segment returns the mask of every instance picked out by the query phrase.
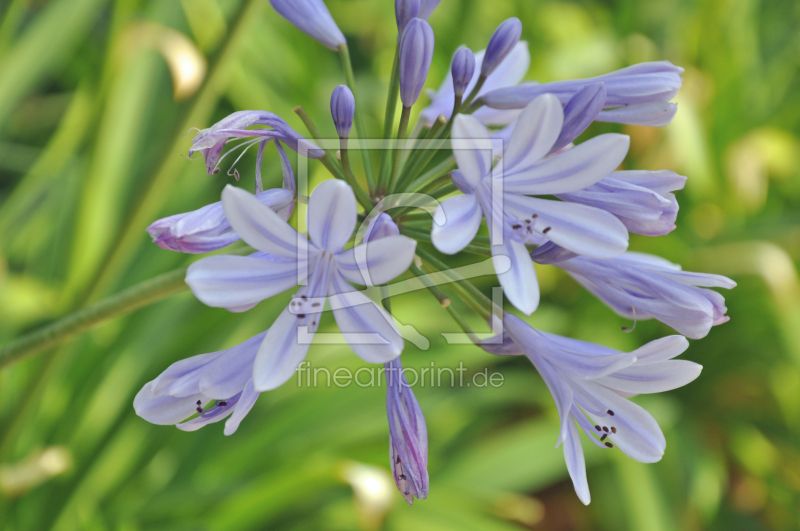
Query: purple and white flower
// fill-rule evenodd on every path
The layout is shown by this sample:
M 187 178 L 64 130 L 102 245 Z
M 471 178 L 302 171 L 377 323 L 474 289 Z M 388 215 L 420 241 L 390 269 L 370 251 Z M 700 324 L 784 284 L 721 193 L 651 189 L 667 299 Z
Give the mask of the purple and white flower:
M 666 448 L 666 440 L 656 420 L 644 409 L 626 398 L 639 394 L 665 392 L 688 384 L 699 376 L 703 367 L 693 362 L 672 359 L 686 350 L 688 342 L 683 336 L 670 336 L 653 341 L 630 353 L 621 352 L 595 344 L 537 331 L 515 316 L 506 313 L 504 320 L 505 330 L 502 342 L 487 341 L 484 348 L 491 353 L 524 355 L 532 362 L 551 392 L 559 414 L 561 425 L 556 447 L 562 443 L 566 464 L 576 492 L 581 501 L 588 505 L 591 500 L 586 474 L 584 455 L 578 427 L 582 429 L 592 443 L 602 448 L 618 448 L 629 457 L 646 464 L 660 461 Z
M 506 57 L 487 78 L 478 96 L 485 94 L 489 91 L 518 84 L 524 77 L 530 65 L 530 55 L 527 43 L 523 41 L 516 44 Z M 427 127 L 431 127 L 441 114 L 447 119 L 451 117 L 455 101 L 452 65 L 438 91 L 428 91 L 431 101 L 430 105 L 420 112 L 420 121 Z M 497 110 L 486 107 L 482 107 L 471 114 L 487 126 L 504 126 L 516 121 L 520 114 L 520 110 Z M 480 76 L 480 72 L 486 51 L 482 50 L 474 54 L 475 58 L 475 68 L 471 80 L 463 92 L 469 94 L 477 83 Z
M 220 421 L 230 417 L 225 424 L 224 435 L 234 434 L 242 420 L 252 408 L 259 394 L 253 387 L 253 363 L 266 331 L 240 344 L 225 350 L 196 356 L 175 362 L 155 379 L 144 386 L 134 398 L 134 408 L 137 414 L 149 422 L 160 425 L 174 425 L 184 431 L 194 431 L 208 424 Z M 196 418 L 183 422 L 197 412 Z
M 677 105 L 670 102 L 676 95 L 683 82 L 681 75 L 685 70 L 667 61 L 657 61 L 638 64 L 607 74 L 591 78 L 538 84 L 527 84 L 516 86 L 509 86 L 486 92 L 482 97 L 483 104 L 494 109 L 521 109 L 535 98 L 545 93 L 554 94 L 565 104 L 578 91 L 589 84 L 601 82 L 606 86 L 607 98 L 602 112 L 598 115 L 597 120 L 601 121 L 656 126 L 662 126 L 669 123 L 677 110 Z
M 266 111 L 239 111 L 230 115 L 208 128 L 199 131 L 192 141 L 192 146 L 189 151 L 189 157 L 196 152 L 201 152 L 205 159 L 207 172 L 209 175 L 218 173 L 221 160 L 236 149 L 244 148 L 239 158 L 253 145 L 258 144 L 259 148 L 256 170 L 258 183 L 260 180 L 260 168 L 264 150 L 269 141 L 274 140 L 283 142 L 295 151 L 300 151 L 300 142 L 304 143 L 305 153 L 312 158 L 321 158 L 325 153 L 293 129 L 281 117 Z M 246 140 L 224 154 L 222 152 L 228 140 L 233 138 Z M 266 126 L 271 129 L 247 129 L 254 126 Z
M 414 499 L 426 499 L 429 488 L 429 478 L 427 468 L 428 443 L 426 425 L 422 411 L 405 377 L 399 357 L 384 365 L 386 378 L 387 392 L 386 407 L 390 433 L 390 456 L 392 473 L 398 488 L 406 501 L 411 505 Z
M 564 194 L 555 194 L 558 198 L 563 200 L 601 208 L 614 214 L 624 223 L 629 232 L 650 236 L 666 235 L 676 228 L 675 224 L 679 207 L 673 191 L 682 189 L 687 178 L 668 170 L 660 171 L 618 171 L 614 172 L 597 183 L 582 190 Z
M 533 195 L 549 195 L 574 192 L 598 182 L 621 163 L 628 151 L 629 137 L 617 134 L 601 135 L 564 152 L 542 160 L 551 150 L 562 130 L 564 113 L 559 100 L 553 95 L 544 95 L 531 102 L 524 110 L 502 156 L 502 166 L 493 167 L 492 149 L 485 149 L 490 133 L 476 118 L 458 115 L 453 126 L 454 154 L 460 170 L 454 174 L 454 182 L 464 194 L 446 200 L 438 207 L 431 236 L 434 244 L 442 253 L 451 254 L 461 251 L 477 234 L 482 218 L 486 218 L 492 240 L 492 251 L 500 282 L 509 301 L 522 312 L 530 314 L 538 307 L 539 291 L 535 271 L 525 244 L 541 245 L 548 239 L 573 252 L 596 258 L 608 258 L 619 255 L 627 249 L 628 233 L 623 223 L 612 214 L 601 209 L 580 204 L 529 197 Z M 500 270 L 501 256 L 510 259 L 510 270 Z
M 734 281 L 723 276 L 682 271 L 680 266 L 656 256 L 642 253 L 628 252 L 611 259 L 599 260 L 580 256 L 564 260 L 570 255 L 542 252 L 541 248 L 532 253 L 534 260 L 540 263 L 551 263 L 566 271 L 578 282 L 621 316 L 632 319 L 645 319 L 654 318 L 666 324 L 687 337 L 698 339 L 705 337 L 712 327 L 729 321 L 723 295 L 706 288 L 712 287 L 730 289 L 737 285 Z
M 405 271 L 413 260 L 416 241 L 400 235 L 390 236 L 343 250 L 355 230 L 357 209 L 354 193 L 346 183 L 332 179 L 319 185 L 308 200 L 308 227 L 310 241 L 300 235 L 274 212 L 245 191 L 228 185 L 222 193 L 222 203 L 225 214 L 234 230 L 251 246 L 264 253 L 261 257 L 212 256 L 191 264 L 185 280 L 199 300 L 210 306 L 226 308 L 232 311 L 246 311 L 261 301 L 299 284 L 303 286 L 267 333 L 255 360 L 253 374 L 255 390 L 262 391 L 274 389 L 286 381 L 306 355 L 312 338 L 318 327 L 320 314 L 328 300 L 339 328 L 356 354 L 370 363 L 384 363 L 397 357 L 403 349 L 403 341 L 391 317 L 380 307 L 349 284 L 374 285 L 384 284 Z
M 333 50 L 337 50 L 341 45 L 346 44 L 346 39 L 336 24 L 322 0 L 269 0 L 274 9 L 297 28 L 322 44 Z

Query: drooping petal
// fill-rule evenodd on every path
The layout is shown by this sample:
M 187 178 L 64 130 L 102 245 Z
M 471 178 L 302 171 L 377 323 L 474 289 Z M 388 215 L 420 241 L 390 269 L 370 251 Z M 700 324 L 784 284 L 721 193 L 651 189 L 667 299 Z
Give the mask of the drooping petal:
M 329 291 L 329 301 L 335 319 L 340 331 L 354 353 L 369 363 L 385 363 L 399 356 L 404 346 L 403 339 L 389 314 L 366 296 L 349 285 L 343 276 L 338 273 L 333 276 Z
M 579 432 L 574 422 L 570 421 L 569 426 L 568 434 L 564 441 L 563 453 L 569 474 L 572 480 L 575 491 L 581 501 L 585 505 L 589 505 L 591 498 L 586 473 L 585 460 Z
M 175 397 L 164 394 L 157 394 L 153 393 L 154 382 L 149 382 L 137 393 L 133 403 L 137 415 L 151 423 L 161 425 L 177 424 L 193 414 L 198 400 L 206 401 L 208 399 L 199 393 L 182 397 Z
M 608 133 L 593 138 L 573 148 L 558 154 L 536 165 L 530 166 L 520 164 L 509 170 L 504 170 L 504 191 L 532 195 L 544 195 L 565 193 L 583 189 L 599 181 L 617 168 L 624 159 L 628 151 L 630 140 L 627 135 Z
M 670 360 L 641 366 L 637 364 L 596 380 L 600 384 L 619 392 L 624 393 L 625 396 L 664 392 L 684 386 L 693 381 L 700 375 L 703 367 L 699 364 L 684 360 Z
M 559 246 L 578 254 L 598 258 L 610 258 L 620 255 L 628 248 L 628 233 L 623 223 L 613 215 L 605 211 L 583 205 L 509 194 L 505 194 L 505 207 L 521 219 L 534 217 L 535 223 L 534 228 Z
M 490 134 L 484 125 L 475 118 L 469 115 L 460 114 L 454 119 L 452 132 L 453 144 L 453 154 L 463 177 L 474 189 L 482 178 L 490 173 L 492 163 L 492 151 L 490 141 Z
M 407 270 L 414 258 L 416 246 L 416 241 L 404 236 L 397 235 L 386 237 L 362 244 L 336 255 L 337 266 L 341 274 L 350 282 L 367 286 L 372 286 L 385 284 Z
M 298 276 L 305 268 L 298 269 L 298 263 L 290 260 L 266 260 L 250 257 L 227 255 L 219 255 L 205 258 L 193 263 L 187 271 L 186 282 L 196 297 L 207 306 L 225 308 L 234 311 L 243 308 L 249 308 L 261 301 L 291 288 L 304 280 Z
M 689 346 L 689 342 L 685 337 L 678 335 L 673 335 L 657 339 L 646 344 L 632 352 L 637 358 L 636 366 L 639 367 L 670 360 L 684 352 Z
M 533 313 L 538 308 L 540 292 L 533 263 L 524 244 L 505 237 L 502 244 L 492 245 L 491 250 L 497 276 L 506 296 L 511 304 L 526 315 Z M 508 265 L 510 260 L 510 265 L 506 270 L 504 266 Z
M 477 233 L 482 219 L 482 212 L 475 195 L 472 193 L 448 198 L 438 206 L 434 216 L 434 222 L 431 232 L 431 238 L 434 245 L 439 251 L 445 254 L 454 254 L 460 251 L 473 240 Z
M 226 352 L 220 351 L 195 356 L 181 360 L 172 364 L 157 377 L 152 383 L 152 393 L 157 394 L 170 395 L 176 397 L 182 397 L 194 395 L 201 392 L 199 382 L 204 370 Z
M 223 433 L 227 436 L 232 435 L 238 428 L 241 422 L 250 411 L 254 405 L 260 393 L 254 390 L 252 378 L 250 378 L 245 385 L 240 398 L 231 416 L 226 422 Z
M 562 129 L 564 114 L 561 104 L 555 96 L 547 94 L 534 99 L 522 112 L 503 156 L 504 168 L 507 175 L 514 174 L 517 170 L 522 171 L 533 166 L 551 151 Z
M 666 440 L 658 424 L 652 416 L 640 406 L 595 382 L 582 382 L 581 384 L 586 393 L 605 406 L 607 410 L 614 413 L 601 417 L 590 412 L 589 416 L 597 424 L 615 428 L 616 432 L 608 436 L 612 443 L 629 457 L 644 463 L 659 462 L 666 448 Z
M 262 204 L 252 195 L 241 189 L 227 185 L 222 194 L 222 204 L 227 218 L 234 230 L 246 243 L 259 250 L 277 256 L 293 260 L 298 260 L 298 233 L 290 226 L 276 213 Z
M 308 232 L 312 242 L 321 248 L 333 253 L 339 253 L 351 237 L 356 225 L 357 208 L 355 196 L 351 187 L 341 180 L 331 179 L 320 184 L 311 195 L 308 206 Z
M 604 83 L 594 83 L 582 88 L 573 95 L 564 107 L 564 125 L 551 151 L 555 152 L 568 145 L 580 135 L 597 117 L 604 105 L 607 94 Z

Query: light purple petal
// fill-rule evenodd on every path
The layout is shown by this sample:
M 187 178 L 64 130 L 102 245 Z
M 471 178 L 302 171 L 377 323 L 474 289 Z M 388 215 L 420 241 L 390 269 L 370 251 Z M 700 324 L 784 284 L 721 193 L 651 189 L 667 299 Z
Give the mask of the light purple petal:
M 227 255 L 206 257 L 194 263 L 189 267 L 186 277 L 186 282 L 197 298 L 207 306 L 235 309 L 243 307 L 250 307 L 265 299 L 298 285 L 298 263 L 290 260 L 280 261 L 276 260 L 272 261 L 250 257 Z
M 540 294 L 535 269 L 525 245 L 506 237 L 501 245 L 492 245 L 491 249 L 493 260 L 499 281 L 509 302 L 526 315 L 533 313 L 538 307 Z M 510 259 L 510 267 L 505 271 L 503 267 L 509 264 Z
M 586 473 L 585 460 L 580 435 L 574 422 L 569 422 L 569 427 L 567 436 L 564 440 L 563 452 L 568 471 L 573 483 L 575 491 L 581 501 L 585 505 L 589 505 L 591 498 Z
M 356 226 L 357 207 L 355 196 L 352 189 L 344 181 L 332 179 L 320 184 L 311 195 L 308 206 L 308 232 L 311 239 L 317 246 L 332 253 L 339 253 L 350 239 Z
M 671 121 L 677 111 L 677 104 L 663 101 L 656 101 L 625 106 L 600 112 L 597 117 L 597 121 L 659 127 L 668 125 Z
M 194 413 L 197 400 L 208 400 L 200 393 L 177 398 L 169 395 L 153 393 L 154 382 L 149 382 L 137 393 L 133 403 L 137 415 L 151 423 L 159 425 L 167 425 L 176 424 L 186 419 Z
M 339 272 L 350 282 L 367 286 L 384 285 L 407 270 L 414 258 L 416 246 L 416 241 L 405 236 L 395 235 L 374 240 L 335 255 Z
M 336 24 L 322 0 L 269 0 L 274 9 L 301 31 L 333 50 L 337 50 L 339 46 L 346 43 L 345 37 Z
M 339 328 L 354 353 L 369 363 L 385 363 L 399 356 L 404 346 L 403 339 L 389 314 L 366 296 L 349 285 L 341 274 L 334 274 L 329 291 L 330 305 Z
M 290 226 L 276 213 L 261 203 L 252 195 L 241 189 L 228 185 L 222 192 L 222 202 L 226 217 L 235 231 L 246 243 L 259 250 L 280 257 L 294 260 L 298 260 L 298 240 L 299 236 L 295 230 Z
M 254 390 L 252 378 L 247 381 L 240 398 L 231 416 L 226 422 L 224 430 L 224 435 L 228 436 L 233 434 L 238 428 L 241 422 L 253 407 L 260 393 Z
M 223 351 L 221 356 L 203 370 L 199 383 L 199 388 L 204 395 L 213 398 L 223 400 L 242 392 L 246 384 L 252 377 L 254 360 L 261 344 L 262 344 L 267 332 L 263 332 L 242 343 Z
M 482 218 L 482 212 L 474 194 L 467 194 L 448 198 L 439 205 L 434 216 L 434 222 L 431 233 L 431 238 L 434 245 L 439 251 L 445 254 L 454 254 L 460 251 L 473 240 L 478 231 Z
M 685 360 L 669 360 L 642 366 L 636 364 L 596 380 L 600 384 L 626 395 L 646 394 L 664 392 L 681 387 L 695 380 L 703 370 L 701 365 Z
M 534 166 L 519 165 L 510 170 L 505 170 L 504 191 L 532 195 L 544 195 L 564 193 L 580 190 L 597 182 L 617 168 L 624 159 L 629 148 L 630 140 L 627 135 L 611 133 L 595 137 L 573 148 L 558 154 Z
M 170 395 L 176 397 L 185 397 L 201 393 L 199 383 L 203 370 L 226 352 L 220 351 L 195 356 L 181 360 L 172 364 L 152 382 L 152 393 L 157 394 Z
M 492 151 L 489 139 L 490 134 L 486 127 L 475 118 L 469 115 L 460 114 L 454 119 L 452 132 L 453 144 L 453 154 L 462 175 L 468 183 L 474 189 L 483 177 L 489 174 L 492 166 Z
M 503 155 L 504 169 L 507 175 L 513 175 L 517 170 L 522 171 L 535 165 L 551 150 L 562 129 L 564 114 L 561 104 L 555 96 L 547 94 L 534 99 L 522 112 L 512 135 Z
M 620 255 L 628 248 L 628 233 L 621 221 L 611 214 L 599 209 L 578 204 L 562 202 L 509 194 L 505 194 L 505 207 L 520 219 L 529 218 L 536 215 L 534 228 L 559 246 L 575 253 L 596 258 L 609 258 Z

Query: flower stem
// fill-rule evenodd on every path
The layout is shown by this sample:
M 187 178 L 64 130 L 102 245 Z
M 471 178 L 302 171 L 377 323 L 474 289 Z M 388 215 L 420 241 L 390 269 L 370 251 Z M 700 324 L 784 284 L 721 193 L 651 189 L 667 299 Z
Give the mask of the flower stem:
M 438 300 L 442 307 L 446 309 L 453 319 L 459 326 L 469 337 L 476 345 L 480 341 L 466 321 L 452 304 L 452 301 L 432 282 L 427 274 L 413 264 L 409 267 L 411 271 L 434 296 Z
M 373 210 L 374 206 L 370 197 L 364 189 L 358 183 L 351 169 L 349 160 L 348 143 L 348 138 L 340 138 L 340 148 L 341 160 L 344 172 L 345 179 L 354 191 L 359 202 L 365 208 L 365 213 L 369 214 Z
M 438 137 L 442 130 L 447 125 L 447 119 L 442 115 L 439 116 L 427 133 L 425 137 L 422 141 L 415 144 L 413 151 L 406 162 L 405 168 L 415 168 L 417 163 L 430 146 Z M 403 171 L 397 186 L 398 190 L 405 190 L 409 188 L 406 184 L 413 174 L 412 171 Z
M 486 80 L 486 77 L 480 76 L 476 85 L 470 93 L 464 100 L 464 105 L 465 107 L 469 106 L 472 102 L 477 96 L 479 92 L 482 88 Z
M 335 157 L 329 150 L 325 150 L 325 155 L 319 161 L 328 169 L 331 174 L 340 179 L 346 180 L 346 176 L 337 162 Z M 293 110 L 301 119 L 304 123 L 313 139 L 320 140 L 321 136 L 317 128 L 310 117 L 302 106 L 296 106 Z
M 383 138 L 388 139 L 391 137 L 399 92 L 399 40 L 398 42 L 393 63 L 386 105 Z M 382 149 L 380 157 L 380 163 L 378 179 L 378 187 L 385 186 L 389 176 L 390 166 L 390 149 Z
M 409 118 L 410 116 L 410 107 L 405 107 L 404 105 L 402 112 L 397 136 L 396 147 L 393 154 L 393 166 L 387 189 L 390 194 L 394 192 L 396 185 L 396 181 L 401 159 L 401 150 L 405 143 Z
M 43 351 L 111 319 L 123 315 L 187 289 L 184 279 L 188 268 L 183 267 L 143 282 L 97 303 L 77 311 L 19 338 L 0 348 L 0 368 L 23 358 Z
M 429 243 L 433 243 L 429 233 L 409 229 L 401 226 L 400 229 L 400 233 L 404 235 L 415 239 L 419 241 L 424 241 Z M 491 249 L 469 244 L 464 247 L 463 251 L 481 256 L 491 257 Z
M 435 166 L 404 187 L 406 191 L 414 191 L 424 186 L 423 190 L 428 189 L 428 184 L 433 179 L 444 174 L 449 176 L 451 171 L 457 168 L 454 157 L 451 155 L 440 163 Z
M 347 84 L 354 96 L 356 102 L 355 113 L 355 123 L 359 140 L 366 140 L 366 135 L 361 112 L 361 107 L 359 103 L 351 60 L 347 44 L 346 43 L 339 46 L 340 55 Z M 364 170 L 370 192 L 370 196 L 374 192 L 376 184 L 369 152 L 367 149 L 361 149 Z

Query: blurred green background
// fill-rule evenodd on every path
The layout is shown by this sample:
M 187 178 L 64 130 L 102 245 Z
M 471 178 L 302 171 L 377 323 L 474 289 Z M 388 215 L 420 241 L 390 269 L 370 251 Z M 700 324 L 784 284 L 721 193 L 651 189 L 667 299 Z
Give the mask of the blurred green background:
M 797 529 L 800 525 L 800 216 L 800 2 L 792 0 L 653 0 L 647 1 L 444 0 L 431 19 L 438 41 L 428 88 L 438 88 L 456 45 L 482 49 L 497 24 L 509 16 L 521 17 L 533 58 L 528 78 L 543 81 L 596 75 L 641 61 L 667 59 L 687 68 L 676 119 L 664 129 L 595 124 L 586 135 L 619 130 L 633 137 L 628 169 L 672 169 L 688 176 L 676 232 L 661 238 L 633 237 L 631 249 L 656 253 L 694 270 L 732 276 L 740 286 L 726 295 L 731 321 L 693 344 L 683 357 L 705 365 L 700 379 L 683 389 L 639 400 L 661 421 L 669 446 L 662 462 L 647 466 L 585 443 L 593 503 L 586 509 L 574 495 L 557 441 L 556 410 L 544 385 L 526 359 L 493 358 L 470 346 L 447 346 L 438 332 L 458 330 L 427 292 L 394 299 L 396 315 L 432 339 L 428 352 L 406 345 L 405 366 L 457 366 L 501 372 L 506 380 L 500 388 L 415 388 L 430 429 L 430 498 L 408 508 L 390 482 L 383 388 L 299 388 L 294 381 L 263 395 L 235 435 L 225 438 L 220 423 L 191 434 L 148 424 L 133 413 L 132 398 L 141 386 L 178 359 L 231 346 L 265 329 L 286 304 L 286 294 L 241 315 L 205 307 L 186 292 L 106 324 L 55 349 L 0 370 L 0 530 L 185 530 L 316 529 L 517 530 L 722 530 Z M 216 201 L 229 176 L 207 176 L 202 162 L 185 161 L 190 127 L 205 127 L 235 110 L 264 109 L 278 113 L 302 134 L 306 130 L 291 109 L 302 103 L 325 133 L 333 132 L 328 110 L 329 92 L 343 81 L 337 56 L 280 19 L 265 0 L 4 0 L 0 10 L 0 343 L 141 281 L 195 259 L 155 247 L 143 229 L 155 219 Z M 629 350 L 672 331 L 658 322 L 640 322 L 632 334 L 619 331 L 626 324 L 557 269 L 539 268 L 544 302 L 529 322 L 545 330 Z M 391 0 L 328 0 L 328 6 L 350 43 L 369 132 L 378 134 L 396 34 Z M 309 358 L 315 367 L 364 366 L 346 347 L 314 346 Z M 266 150 L 266 185 L 280 186 L 280 169 L 275 150 Z M 252 188 L 254 153 L 240 162 L 243 187 Z M 312 163 L 312 181 L 326 174 L 318 163 Z

